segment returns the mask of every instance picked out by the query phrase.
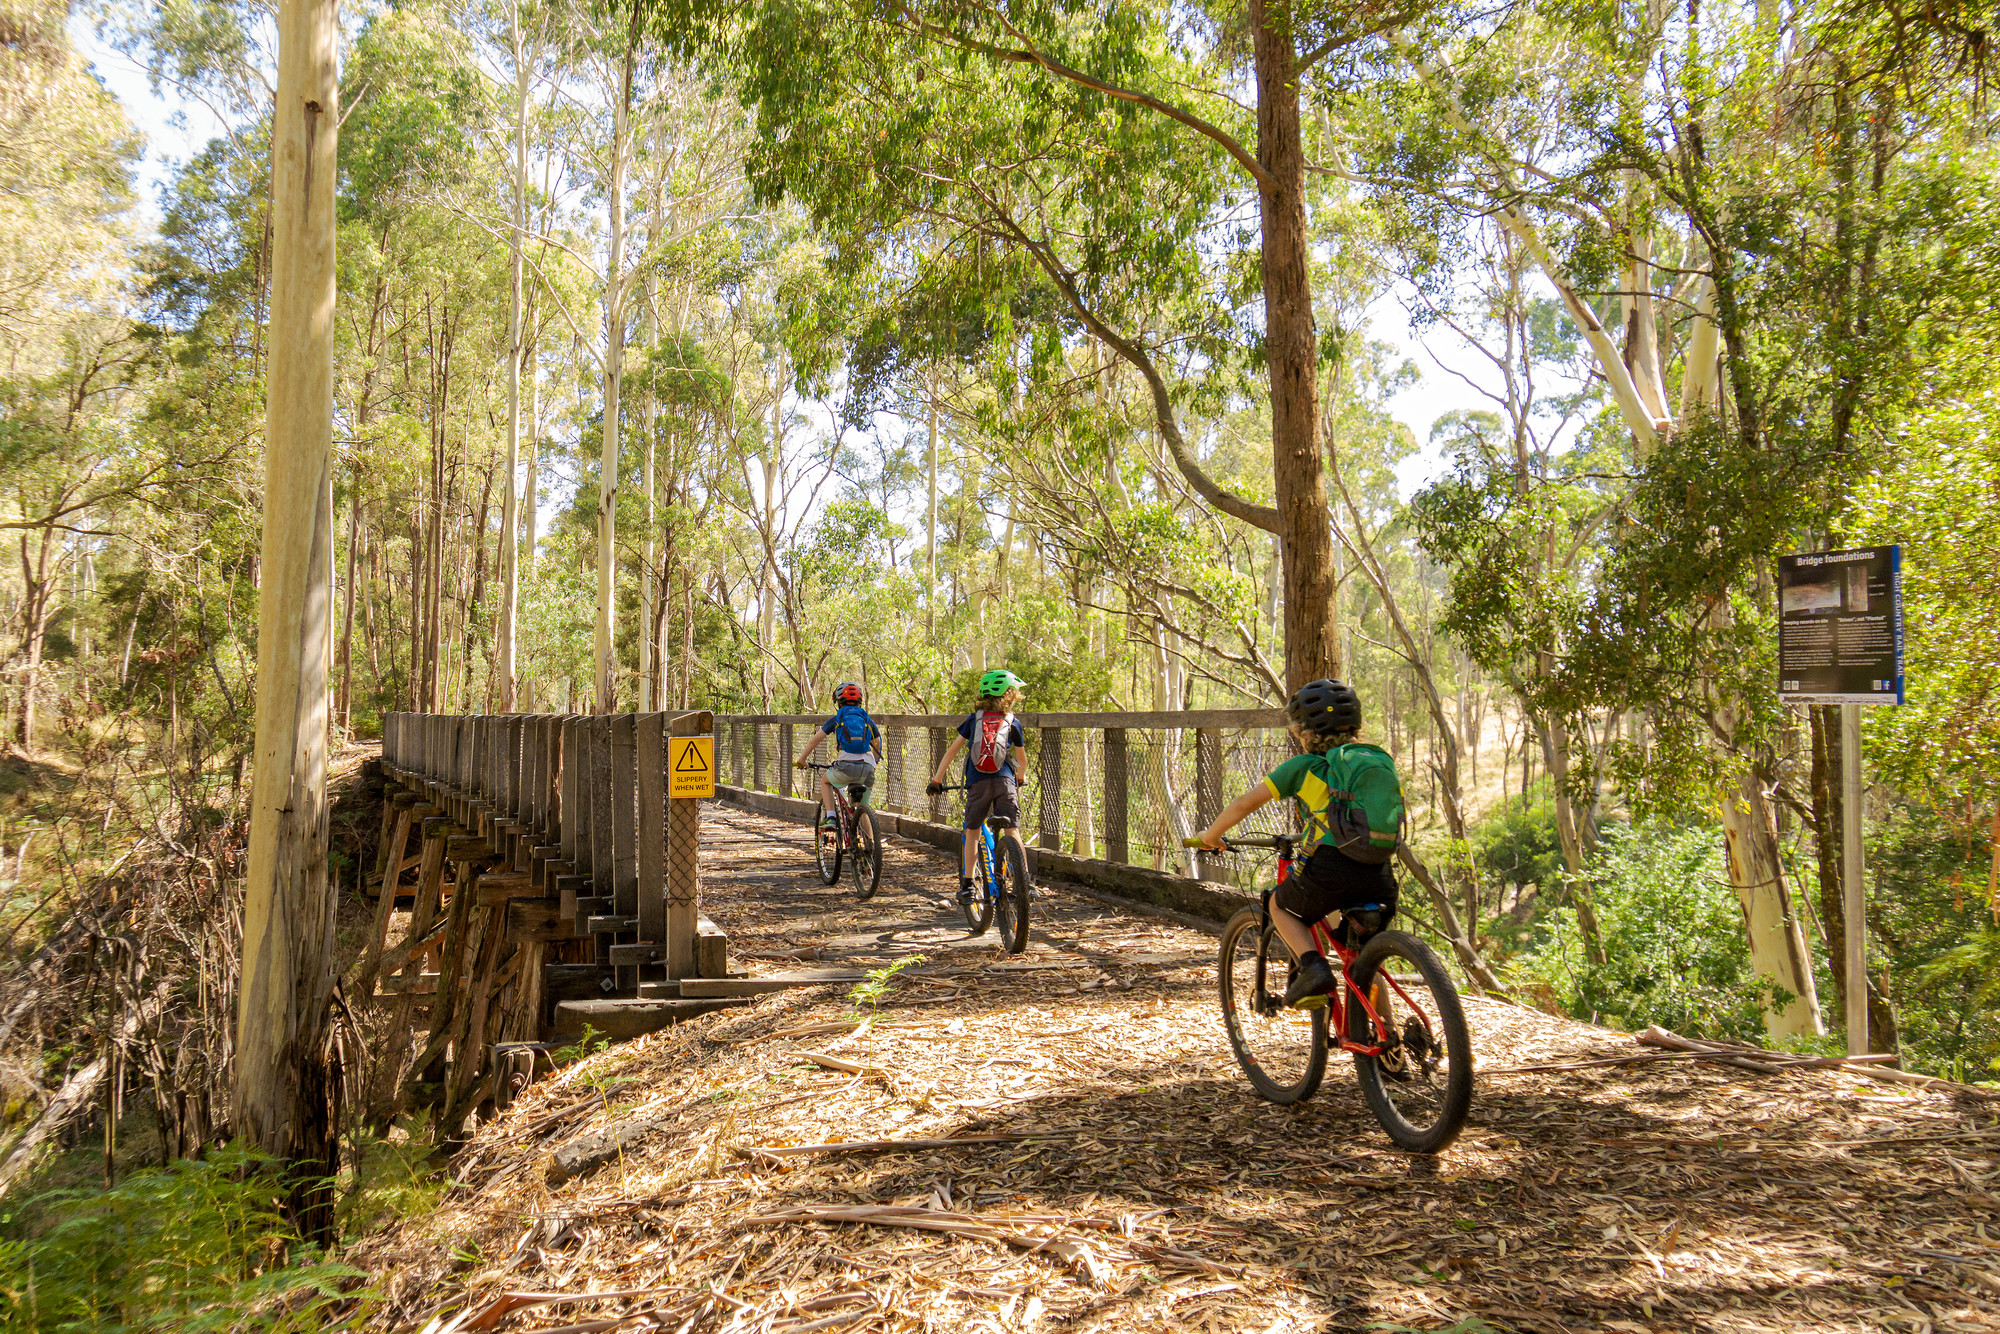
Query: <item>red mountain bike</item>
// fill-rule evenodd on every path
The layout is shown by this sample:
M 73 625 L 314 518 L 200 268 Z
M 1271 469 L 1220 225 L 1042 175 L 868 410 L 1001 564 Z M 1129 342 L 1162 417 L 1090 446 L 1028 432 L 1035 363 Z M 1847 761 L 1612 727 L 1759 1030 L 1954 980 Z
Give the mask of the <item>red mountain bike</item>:
M 815 860 L 824 885 L 832 886 L 838 882 L 845 862 L 858 900 L 866 901 L 874 895 L 881 879 L 882 849 L 874 817 L 867 804 L 868 788 L 854 784 L 847 789 L 845 801 L 836 790 L 836 810 L 829 812 L 822 797 L 814 816 Z M 831 766 L 821 763 L 808 763 L 807 769 L 822 772 Z
M 1220 952 L 1219 996 L 1230 1040 L 1240 1065 L 1261 1096 L 1283 1105 L 1303 1101 L 1317 1092 L 1326 1070 L 1330 1018 L 1341 1050 L 1351 1053 L 1364 1097 L 1392 1140 L 1407 1152 L 1436 1153 L 1452 1143 L 1464 1125 L 1474 1090 L 1470 1041 L 1457 991 L 1437 955 L 1419 938 L 1398 930 L 1379 930 L 1356 950 L 1347 941 L 1349 921 L 1330 928 L 1327 919 L 1311 924 L 1315 943 L 1330 962 L 1338 959 L 1337 987 L 1318 1009 L 1291 1009 L 1282 1001 L 1297 961 L 1271 922 L 1272 887 L 1264 890 L 1256 906 L 1242 908 L 1224 927 Z M 1279 854 L 1277 883 L 1283 883 L 1298 862 L 1298 837 L 1283 835 L 1224 839 L 1223 849 L 1272 849 Z M 1364 930 L 1380 921 L 1381 910 L 1358 909 L 1346 916 Z

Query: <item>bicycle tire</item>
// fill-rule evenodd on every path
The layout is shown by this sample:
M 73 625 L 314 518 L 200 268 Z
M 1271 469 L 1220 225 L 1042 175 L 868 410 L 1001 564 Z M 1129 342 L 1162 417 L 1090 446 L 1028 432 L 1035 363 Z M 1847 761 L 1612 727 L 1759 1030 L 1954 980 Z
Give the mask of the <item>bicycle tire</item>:
M 827 811 L 822 800 L 816 807 L 814 829 L 815 855 L 818 872 L 824 885 L 834 886 L 839 881 L 842 861 L 841 832 L 837 824 L 830 827 L 826 822 Z
M 1396 970 L 1405 996 L 1390 995 L 1391 1010 L 1405 1009 L 1410 1001 L 1425 1007 L 1430 1026 L 1420 1025 L 1412 1015 L 1392 1035 L 1401 1052 L 1404 1079 L 1384 1072 L 1381 1058 L 1355 1053 L 1356 1075 L 1366 1101 L 1396 1146 L 1412 1153 L 1435 1154 L 1452 1144 L 1464 1126 L 1473 1096 L 1473 1068 L 1470 1038 L 1456 988 L 1435 952 L 1421 940 L 1403 931 L 1380 931 L 1364 945 L 1351 968 L 1355 986 L 1368 995 L 1380 970 L 1391 960 L 1401 960 L 1414 975 Z M 1373 1046 L 1378 1037 L 1366 1011 L 1352 996 L 1348 997 L 1349 1038 Z
M 882 859 L 882 848 L 872 812 L 864 807 L 855 811 L 853 829 L 853 844 L 848 853 L 849 869 L 857 900 L 864 902 L 872 898 L 880 884 Z
M 976 872 L 973 884 L 973 902 L 961 905 L 969 935 L 976 937 L 983 934 L 991 924 L 994 912 L 993 898 L 987 892 L 991 870 L 982 838 L 975 848 Z
M 1001 889 L 996 909 L 1000 940 L 1009 954 L 1019 954 L 1026 948 L 1029 932 L 1029 910 L 1032 886 L 1023 849 L 1017 839 L 1003 835 L 999 841 L 1002 850 Z
M 1282 990 L 1294 958 L 1274 929 L 1264 926 L 1258 908 L 1243 908 L 1229 920 L 1223 931 L 1218 972 L 1218 994 L 1231 1045 L 1240 1067 L 1261 1096 L 1277 1104 L 1293 1104 L 1312 1097 L 1323 1080 L 1328 1054 L 1327 1009 L 1292 1010 L 1282 1006 Z M 1255 993 L 1260 927 L 1267 966 L 1264 1001 L 1261 1006 Z

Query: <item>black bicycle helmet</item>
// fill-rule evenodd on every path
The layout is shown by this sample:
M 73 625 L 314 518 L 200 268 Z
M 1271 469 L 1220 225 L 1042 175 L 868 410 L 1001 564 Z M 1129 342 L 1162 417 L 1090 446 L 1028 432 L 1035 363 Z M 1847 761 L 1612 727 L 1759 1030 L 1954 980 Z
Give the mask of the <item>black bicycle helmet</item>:
M 1306 683 L 1289 700 L 1286 711 L 1290 720 L 1312 735 L 1329 735 L 1358 731 L 1362 722 L 1361 704 L 1357 694 L 1349 684 L 1336 680 L 1320 679 Z

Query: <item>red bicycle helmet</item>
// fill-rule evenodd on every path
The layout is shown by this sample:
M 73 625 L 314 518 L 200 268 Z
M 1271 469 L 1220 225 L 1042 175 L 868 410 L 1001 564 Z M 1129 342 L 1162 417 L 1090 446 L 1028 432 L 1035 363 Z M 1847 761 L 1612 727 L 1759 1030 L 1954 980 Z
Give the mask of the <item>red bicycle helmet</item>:
M 841 683 L 836 689 L 834 695 L 835 702 L 839 704 L 861 704 L 863 700 L 863 692 L 861 686 L 857 683 L 850 681 Z

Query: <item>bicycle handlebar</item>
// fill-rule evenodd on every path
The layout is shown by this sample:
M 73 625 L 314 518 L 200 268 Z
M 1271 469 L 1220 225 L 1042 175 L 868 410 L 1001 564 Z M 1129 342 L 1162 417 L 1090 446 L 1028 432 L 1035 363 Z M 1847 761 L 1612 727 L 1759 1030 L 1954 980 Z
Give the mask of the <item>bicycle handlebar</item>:
M 1211 849 L 1198 838 L 1190 837 L 1182 839 L 1182 847 L 1190 849 L 1221 851 L 1255 848 L 1282 851 L 1294 846 L 1301 840 L 1298 836 L 1278 835 L 1263 835 L 1221 839 L 1218 848 Z

